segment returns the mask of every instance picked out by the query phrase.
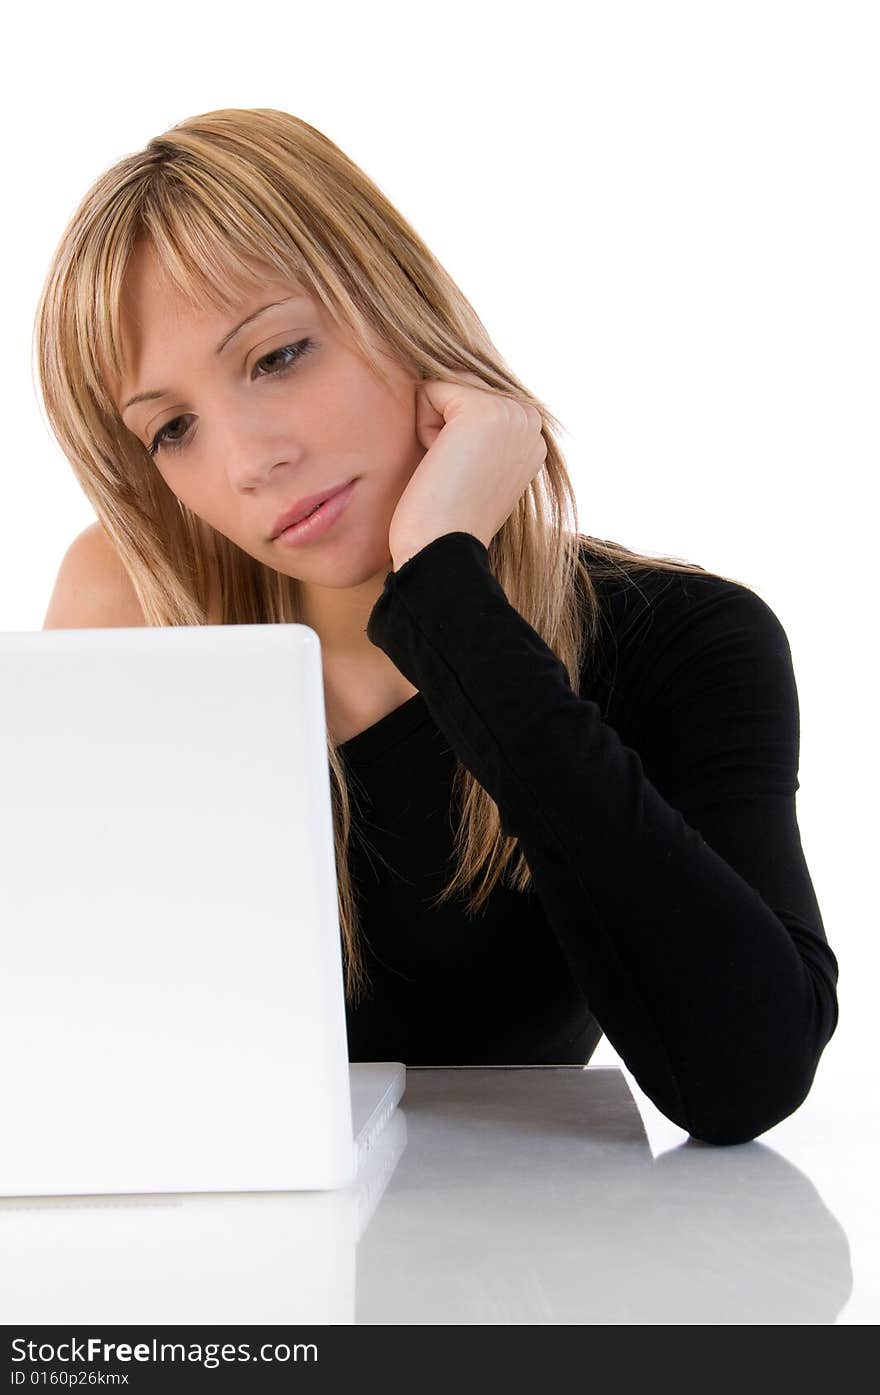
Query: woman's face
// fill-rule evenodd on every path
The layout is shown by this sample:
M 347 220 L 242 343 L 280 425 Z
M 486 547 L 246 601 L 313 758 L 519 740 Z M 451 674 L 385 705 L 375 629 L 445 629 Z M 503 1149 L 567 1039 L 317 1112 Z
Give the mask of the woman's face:
M 190 510 L 248 554 L 280 572 L 318 586 L 353 587 L 389 569 L 388 531 L 396 504 L 425 451 L 415 431 L 417 383 L 377 345 L 394 387 L 389 391 L 327 317 L 321 305 L 294 283 L 269 281 L 232 316 L 195 310 L 159 272 L 153 253 L 141 246 L 130 263 L 123 300 L 122 327 L 126 374 L 115 398 L 124 423 L 154 454 L 155 466 L 171 490 Z M 323 536 L 291 548 L 270 539 L 277 517 L 304 497 L 357 478 L 347 509 Z M 279 302 L 257 316 L 228 338 L 241 319 L 271 302 Z M 158 390 L 163 396 L 127 405 L 130 397 Z

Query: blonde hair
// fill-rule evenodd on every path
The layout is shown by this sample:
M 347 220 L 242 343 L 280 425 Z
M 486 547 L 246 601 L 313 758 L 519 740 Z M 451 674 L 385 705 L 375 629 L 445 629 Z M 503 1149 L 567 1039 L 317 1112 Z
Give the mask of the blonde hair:
M 416 377 L 463 381 L 462 374 L 476 374 L 487 389 L 537 407 L 545 424 L 546 462 L 488 548 L 491 570 L 511 603 L 561 660 L 576 693 L 585 660 L 599 637 L 599 602 L 592 578 L 648 566 L 705 574 L 704 568 L 672 558 L 661 559 L 578 534 L 576 498 L 556 437 L 561 423 L 510 371 L 469 301 L 382 191 L 327 137 L 303 120 L 277 109 L 219 109 L 179 122 L 95 179 L 59 239 L 39 301 L 34 329 L 39 385 L 52 430 L 129 576 L 148 625 L 206 625 L 213 585 L 219 588 L 221 624 L 292 622 L 299 620 L 299 583 L 251 557 L 188 510 L 167 487 L 142 441 L 122 423 L 109 387 L 123 376 L 119 302 L 134 244 L 146 238 L 164 271 L 194 306 L 232 312 L 268 276 L 297 282 L 320 302 L 335 324 L 347 331 L 371 368 L 386 380 L 371 351 L 371 335 L 378 335 L 391 355 Z M 458 809 L 455 873 L 436 899 L 438 904 L 470 889 L 466 914 L 478 912 L 503 874 L 517 891 L 525 891 L 532 875 L 516 841 L 502 832 L 497 806 L 461 761 L 457 764 L 452 797 Z M 327 732 L 346 999 L 358 1002 L 368 986 L 347 847 L 356 830 L 344 759 Z

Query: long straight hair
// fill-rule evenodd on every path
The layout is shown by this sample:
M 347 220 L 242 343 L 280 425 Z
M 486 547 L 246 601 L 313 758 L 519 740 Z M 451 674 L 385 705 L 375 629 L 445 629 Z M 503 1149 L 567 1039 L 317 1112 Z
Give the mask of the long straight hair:
M 34 334 L 39 387 L 53 433 L 127 572 L 148 625 L 287 623 L 300 621 L 299 582 L 254 559 L 187 509 L 165 483 L 143 442 L 125 426 L 113 402 L 112 385 L 124 376 L 119 301 L 135 244 L 146 241 L 171 280 L 196 308 L 231 312 L 269 279 L 293 280 L 314 296 L 384 382 L 387 378 L 372 352 L 373 336 L 414 378 L 460 381 L 475 373 L 488 392 L 499 392 L 541 411 L 547 460 L 489 546 L 490 569 L 512 604 L 563 663 L 574 691 L 601 629 L 595 579 L 647 567 L 706 574 L 705 568 L 681 560 L 640 554 L 611 541 L 579 536 L 575 494 L 557 439 L 561 424 L 509 369 L 469 301 L 383 192 L 327 136 L 287 111 L 260 108 L 216 110 L 178 122 L 96 178 L 67 224 L 53 255 L 36 312 Z M 503 834 L 497 806 L 467 768 L 458 761 L 451 793 L 457 814 L 454 875 L 435 899 L 438 904 L 460 895 L 467 915 L 477 914 L 502 875 L 518 892 L 527 889 L 532 874 L 516 840 Z M 345 761 L 327 731 L 345 994 L 354 1003 L 368 992 L 356 896 L 348 864 L 349 838 L 359 836 Z M 219 614 L 210 614 L 211 596 L 219 595 Z

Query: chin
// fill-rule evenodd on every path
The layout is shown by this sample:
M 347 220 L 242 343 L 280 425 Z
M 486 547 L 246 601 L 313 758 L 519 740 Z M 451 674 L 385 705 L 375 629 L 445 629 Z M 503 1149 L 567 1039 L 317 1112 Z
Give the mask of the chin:
M 272 563 L 274 569 L 304 584 L 341 590 L 363 586 L 377 578 L 381 584 L 389 572 L 393 570 L 393 563 L 386 539 L 385 543 L 347 536 L 322 550 L 319 543 L 312 549 L 304 549 L 301 557 L 285 559 L 287 565 L 280 565 L 277 556 Z

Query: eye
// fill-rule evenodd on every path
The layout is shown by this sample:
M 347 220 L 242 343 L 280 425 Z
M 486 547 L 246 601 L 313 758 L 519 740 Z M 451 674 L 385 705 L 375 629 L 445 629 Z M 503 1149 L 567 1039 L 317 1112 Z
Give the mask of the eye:
M 266 373 L 259 373 L 257 377 L 278 377 L 297 365 L 298 361 L 315 347 L 315 342 L 307 338 L 296 343 L 284 346 L 265 355 L 258 360 L 254 371 L 271 360 L 280 358 L 284 359 L 280 367 L 272 368 Z M 171 420 L 156 433 L 147 449 L 151 457 L 156 458 L 160 451 L 166 453 L 180 450 L 189 439 L 188 434 L 177 436 L 167 434 L 178 424 L 185 420 L 185 416 L 180 416 Z

